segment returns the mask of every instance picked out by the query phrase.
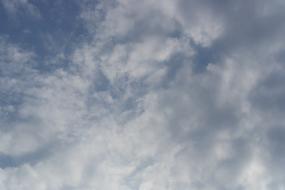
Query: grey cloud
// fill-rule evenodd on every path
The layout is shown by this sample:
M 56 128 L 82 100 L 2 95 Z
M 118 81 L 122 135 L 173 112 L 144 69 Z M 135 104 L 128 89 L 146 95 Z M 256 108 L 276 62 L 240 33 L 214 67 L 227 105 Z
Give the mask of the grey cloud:
M 278 115 L 279 113 L 283 113 L 285 104 L 284 93 L 284 84 L 283 82 L 285 78 L 283 68 L 282 70 L 276 71 L 271 72 L 268 76 L 261 81 L 260 82 L 253 91 L 251 96 L 252 100 L 253 106 L 256 106 L 259 110 L 263 110 L 265 112 L 272 112 Z
M 44 145 L 44 146 L 33 152 L 25 153 L 21 155 L 16 155 L 0 154 L 0 168 L 2 169 L 11 168 L 15 168 L 20 167 L 20 166 L 25 164 L 34 165 L 38 163 L 38 162 L 42 162 L 43 160 L 48 158 L 51 154 L 52 145 Z

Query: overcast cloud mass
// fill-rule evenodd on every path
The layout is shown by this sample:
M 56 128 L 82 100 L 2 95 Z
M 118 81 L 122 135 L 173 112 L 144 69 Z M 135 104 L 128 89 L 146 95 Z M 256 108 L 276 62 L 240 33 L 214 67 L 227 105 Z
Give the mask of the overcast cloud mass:
M 67 0 L 0 0 L 0 190 L 285 190 L 285 185 L 285 33 L 285 0 L 279 0 Z

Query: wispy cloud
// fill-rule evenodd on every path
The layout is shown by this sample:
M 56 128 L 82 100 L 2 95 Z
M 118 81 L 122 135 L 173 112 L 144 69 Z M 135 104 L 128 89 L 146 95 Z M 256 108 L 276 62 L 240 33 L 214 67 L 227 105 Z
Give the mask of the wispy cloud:
M 283 83 L 285 77 L 283 32 L 285 28 L 283 23 L 285 4 L 277 0 L 269 1 L 217 1 L 213 0 L 189 1 L 182 0 L 161 2 L 150 0 L 141 1 L 129 0 L 117 0 L 97 1 L 85 0 L 76 3 L 72 0 L 72 6 L 61 13 L 66 16 L 66 22 L 77 22 L 73 25 L 46 24 L 48 14 L 43 7 L 31 1 L 0 1 L 7 11 L 16 14 L 17 9 L 37 10 L 38 15 L 44 15 L 39 22 L 48 27 L 57 27 L 60 32 L 49 29 L 33 42 L 22 40 L 12 40 L 9 33 L 1 34 L 0 43 L 0 93 L 1 97 L 0 112 L 0 189 L 15 190 L 37 189 L 50 190 L 64 190 L 68 189 L 81 190 L 101 189 L 106 190 L 147 190 L 220 189 L 281 190 L 285 186 L 283 167 L 285 163 L 283 146 L 285 139 L 284 115 L 285 89 Z M 63 3 L 59 0 L 52 9 L 56 14 Z M 36 50 L 41 44 L 51 44 L 50 48 L 43 48 L 40 53 Z M 67 15 L 73 15 L 73 21 L 67 20 Z
M 2 0 L 1 3 L 2 5 L 5 9 L 7 14 L 14 17 L 15 17 L 22 14 L 20 13 L 25 13 L 29 15 L 27 16 L 32 16 L 36 18 L 40 18 L 41 16 L 39 11 L 36 6 L 35 6 L 28 0 Z

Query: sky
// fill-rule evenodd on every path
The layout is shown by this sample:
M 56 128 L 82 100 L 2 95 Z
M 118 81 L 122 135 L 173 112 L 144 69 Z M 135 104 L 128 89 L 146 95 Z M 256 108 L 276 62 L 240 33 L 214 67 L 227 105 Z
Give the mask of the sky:
M 0 0 L 0 189 L 7 190 L 285 190 L 285 64 L 285 21 L 285 0 L 279 0 L 79 0 Z

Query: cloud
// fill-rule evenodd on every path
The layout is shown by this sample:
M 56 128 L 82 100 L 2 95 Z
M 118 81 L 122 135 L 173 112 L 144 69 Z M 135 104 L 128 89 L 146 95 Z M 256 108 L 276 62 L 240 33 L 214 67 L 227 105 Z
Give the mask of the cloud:
M 39 11 L 36 6 L 35 6 L 28 0 L 2 0 L 1 3 L 5 9 L 7 13 L 13 16 L 14 16 L 20 13 L 27 13 L 35 18 L 40 18 L 41 16 Z
M 0 189 L 86 190 L 97 189 L 111 190 L 218 189 L 249 190 L 262 189 L 282 189 L 284 185 L 284 152 L 282 148 L 285 136 L 283 115 L 284 109 L 284 57 L 283 30 L 284 4 L 280 1 L 218 1 L 214 0 L 190 1 L 181 0 L 160 2 L 151 0 L 141 1 L 128 0 L 92 1 L 86 0 L 77 4 L 81 12 L 79 21 L 86 29 L 88 35 L 78 44 L 72 44 L 72 52 L 62 53 L 68 63 L 65 67 L 43 70 L 38 54 L 1 37 L 0 50 L 1 81 L 0 138 Z M 48 63 L 61 63 L 61 59 L 49 57 Z

